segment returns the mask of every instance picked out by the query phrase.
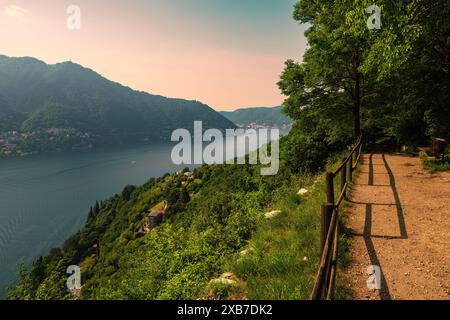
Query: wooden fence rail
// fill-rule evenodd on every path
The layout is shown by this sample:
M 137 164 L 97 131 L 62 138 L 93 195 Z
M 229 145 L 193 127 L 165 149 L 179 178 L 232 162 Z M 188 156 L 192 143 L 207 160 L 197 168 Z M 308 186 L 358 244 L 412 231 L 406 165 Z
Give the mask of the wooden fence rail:
M 353 173 L 359 163 L 362 152 L 363 139 L 361 135 L 357 140 L 348 157 L 346 158 L 335 172 L 328 172 L 326 175 L 326 185 L 327 203 L 322 204 L 321 211 L 322 218 L 321 225 L 321 257 L 320 264 L 313 290 L 311 300 L 333 300 L 335 279 L 337 270 L 339 230 L 339 209 L 342 202 L 346 199 L 348 186 L 352 181 L 353 177 Z M 334 179 L 340 175 L 341 176 L 340 191 L 337 201 L 335 201 L 335 194 Z

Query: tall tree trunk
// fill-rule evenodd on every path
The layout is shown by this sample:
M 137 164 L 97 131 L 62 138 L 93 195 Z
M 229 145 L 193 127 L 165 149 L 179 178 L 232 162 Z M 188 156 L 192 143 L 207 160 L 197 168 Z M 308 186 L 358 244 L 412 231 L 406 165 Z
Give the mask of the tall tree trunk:
M 356 51 L 354 53 L 354 65 L 355 71 L 354 78 L 355 82 L 354 95 L 354 107 L 353 111 L 354 119 L 354 137 L 355 141 L 360 136 L 361 132 L 360 109 L 361 111 L 361 74 L 359 70 L 361 63 L 360 51 L 358 45 L 355 47 Z
M 355 80 L 355 86 L 354 107 L 353 111 L 354 115 L 354 136 L 355 142 L 361 133 L 360 113 L 361 105 L 361 76 L 359 72 L 357 70 Z

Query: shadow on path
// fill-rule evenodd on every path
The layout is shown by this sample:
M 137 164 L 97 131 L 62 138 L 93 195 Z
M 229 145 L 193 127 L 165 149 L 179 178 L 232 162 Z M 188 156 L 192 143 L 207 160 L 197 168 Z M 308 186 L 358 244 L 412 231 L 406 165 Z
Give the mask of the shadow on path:
M 364 240 L 370 260 L 372 265 L 380 267 L 381 275 L 381 289 L 379 293 L 381 300 L 391 300 L 389 288 L 372 239 L 374 238 L 383 239 L 406 239 L 408 238 L 402 205 L 397 190 L 395 178 L 391 169 L 387 161 L 384 153 L 383 152 L 382 157 L 384 164 L 389 176 L 390 185 L 394 196 L 395 204 L 380 204 L 357 202 L 353 202 L 353 203 L 366 205 L 365 216 L 365 222 L 363 234 L 351 234 L 354 236 L 362 236 Z M 373 206 L 379 206 L 382 205 L 395 205 L 400 229 L 400 236 L 396 236 L 376 235 L 372 234 Z M 374 174 L 375 176 L 373 160 L 374 153 L 371 153 L 369 159 L 369 169 L 368 186 L 374 186 Z
M 395 200 L 396 205 L 397 209 L 397 213 L 400 229 L 401 237 L 405 239 L 409 238 L 408 237 L 402 205 L 397 190 L 395 178 L 391 169 L 385 158 L 385 154 L 381 154 L 387 171 L 389 175 L 390 183 Z

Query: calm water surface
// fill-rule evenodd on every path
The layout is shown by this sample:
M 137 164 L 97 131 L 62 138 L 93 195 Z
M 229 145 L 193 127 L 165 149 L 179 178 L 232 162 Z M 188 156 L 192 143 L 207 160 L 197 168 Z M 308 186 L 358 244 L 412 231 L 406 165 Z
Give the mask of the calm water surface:
M 67 237 L 76 232 L 85 222 L 89 208 L 97 200 L 105 199 L 119 192 L 128 184 L 144 184 L 149 178 L 160 176 L 167 172 L 174 172 L 187 166 L 174 166 L 170 158 L 172 147 L 168 145 L 102 150 L 84 152 L 52 154 L 10 159 L 0 159 L 0 297 L 4 296 L 6 287 L 16 281 L 16 273 L 18 262 L 23 261 L 28 265 L 39 256 L 47 253 L 50 249 L 61 245 Z

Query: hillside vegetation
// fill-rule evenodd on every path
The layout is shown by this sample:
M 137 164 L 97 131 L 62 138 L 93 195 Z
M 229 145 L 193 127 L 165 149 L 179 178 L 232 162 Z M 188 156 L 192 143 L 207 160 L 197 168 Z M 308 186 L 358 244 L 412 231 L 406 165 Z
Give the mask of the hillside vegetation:
M 293 122 L 291 119 L 282 113 L 282 107 L 275 107 L 271 108 L 259 107 L 260 108 L 255 108 L 239 109 L 232 112 L 220 112 L 222 115 L 237 125 L 245 127 L 253 124 L 265 126 L 278 126 L 289 125 Z

